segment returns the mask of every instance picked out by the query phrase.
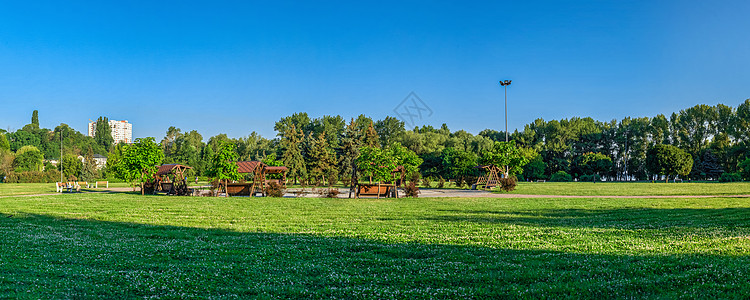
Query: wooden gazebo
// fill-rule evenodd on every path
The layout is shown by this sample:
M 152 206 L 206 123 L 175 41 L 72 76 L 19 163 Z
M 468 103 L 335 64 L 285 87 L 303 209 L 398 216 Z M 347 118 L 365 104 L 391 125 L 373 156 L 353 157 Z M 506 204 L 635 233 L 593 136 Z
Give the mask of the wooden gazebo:
M 266 193 L 266 187 L 270 182 L 274 181 L 282 186 L 286 186 L 286 173 L 288 172 L 288 168 L 283 166 L 269 166 L 260 161 L 237 161 L 238 173 L 245 174 L 252 174 L 252 182 L 240 183 L 227 183 L 227 194 L 232 195 L 239 195 L 254 196 L 258 193 L 265 197 Z M 281 174 L 282 179 L 267 179 L 266 174 Z
M 169 195 L 188 195 L 190 192 L 186 180 L 185 173 L 188 169 L 192 169 L 192 167 L 179 164 L 166 164 L 160 166 L 155 176 L 156 182 L 156 190 L 167 193 Z
M 481 185 L 483 189 L 492 189 L 492 188 L 500 185 L 500 178 L 499 174 L 502 170 L 500 168 L 494 165 L 483 165 L 475 167 L 483 170 L 484 174 L 478 178 L 477 182 L 472 186 L 472 189 L 478 189 Z

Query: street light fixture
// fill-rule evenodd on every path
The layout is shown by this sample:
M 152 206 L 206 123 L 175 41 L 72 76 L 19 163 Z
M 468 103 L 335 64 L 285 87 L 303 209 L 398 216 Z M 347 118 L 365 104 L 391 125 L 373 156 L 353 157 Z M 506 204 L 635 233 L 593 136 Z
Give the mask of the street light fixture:
M 511 84 L 512 80 L 506 80 L 504 81 L 499 81 L 500 85 L 504 87 L 505 87 L 505 141 L 508 142 L 508 132 L 507 113 L 507 86 L 509 86 Z

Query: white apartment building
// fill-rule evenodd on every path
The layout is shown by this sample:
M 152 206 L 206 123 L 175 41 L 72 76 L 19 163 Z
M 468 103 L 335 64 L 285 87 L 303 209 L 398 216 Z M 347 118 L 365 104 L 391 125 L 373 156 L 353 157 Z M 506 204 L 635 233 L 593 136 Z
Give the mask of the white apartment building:
M 115 145 L 120 142 L 132 143 L 132 125 L 126 120 L 119 121 L 115 120 L 109 120 L 109 126 L 111 130 L 111 134 L 114 140 Z M 95 136 L 96 126 L 96 122 L 89 122 L 88 127 L 88 136 L 93 137 Z

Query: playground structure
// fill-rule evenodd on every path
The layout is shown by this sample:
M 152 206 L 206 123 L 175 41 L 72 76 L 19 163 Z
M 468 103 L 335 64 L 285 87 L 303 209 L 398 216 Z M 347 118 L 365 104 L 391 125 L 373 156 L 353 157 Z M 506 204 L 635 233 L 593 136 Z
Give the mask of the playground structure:
M 266 189 L 269 184 L 274 182 L 282 186 L 286 186 L 286 173 L 288 172 L 288 168 L 283 166 L 269 166 L 260 161 L 237 161 L 238 173 L 243 174 L 252 174 L 252 182 L 236 183 L 227 183 L 226 190 L 227 196 L 256 196 L 259 192 L 262 196 L 266 196 Z M 281 179 L 268 179 L 266 176 L 270 174 L 281 174 Z
M 486 165 L 484 166 L 477 166 L 476 168 L 482 169 L 484 172 L 484 174 L 478 178 L 477 182 L 473 186 L 472 184 L 472 189 L 475 190 L 481 186 L 483 190 L 488 190 L 500 185 L 500 178 L 499 174 L 502 170 L 498 167 L 493 165 Z
M 166 164 L 160 166 L 155 176 L 155 192 L 163 192 L 169 195 L 177 195 L 179 196 L 190 195 L 192 191 L 188 188 L 185 173 L 188 169 L 192 169 L 192 167 L 179 164 Z

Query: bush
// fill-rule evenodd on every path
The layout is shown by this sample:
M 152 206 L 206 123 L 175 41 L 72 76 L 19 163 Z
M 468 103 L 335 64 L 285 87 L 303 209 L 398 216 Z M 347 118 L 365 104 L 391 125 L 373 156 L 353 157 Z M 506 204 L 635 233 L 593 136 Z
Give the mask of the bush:
M 338 174 L 335 172 L 329 172 L 326 177 L 326 181 L 327 181 L 329 187 L 330 187 L 338 183 L 339 179 Z
M 464 185 L 464 179 L 463 177 L 459 177 L 455 179 L 455 186 L 458 188 L 462 188 Z
M 601 181 L 601 177 L 597 174 L 592 174 L 594 175 L 581 175 L 579 179 L 581 181 L 592 182 Z
M 407 197 L 417 198 L 419 193 L 419 189 L 414 181 L 410 181 L 406 186 L 404 189 L 405 195 Z
M 438 184 L 438 188 L 444 188 L 445 184 L 445 179 L 441 177 L 440 178 Z
M 56 182 L 60 180 L 60 172 L 56 170 L 48 170 L 43 172 L 35 171 L 11 172 L 4 175 L 6 177 L 4 181 L 6 183 L 51 183 Z
M 341 193 L 335 188 L 322 188 L 317 190 L 317 194 L 322 198 L 338 198 L 338 194 Z
M 561 170 L 562 171 L 558 171 L 550 176 L 550 181 L 555 182 L 568 182 L 572 181 L 572 176 L 566 172 Z
M 465 184 L 470 187 L 475 184 L 476 184 L 479 178 L 475 176 L 467 176 L 465 179 Z
M 738 182 L 742 181 L 742 176 L 738 173 L 728 173 L 724 172 L 726 173 L 722 173 L 719 179 L 720 182 Z
M 509 177 L 500 179 L 500 186 L 502 190 L 507 192 L 515 190 L 515 189 L 517 185 L 517 179 L 514 175 Z
M 430 188 L 431 186 L 431 181 L 429 177 L 424 177 L 422 180 L 422 185 L 426 187 L 426 188 Z
M 268 186 L 267 190 L 267 194 L 269 197 L 273 197 L 278 198 L 282 197 L 285 193 L 286 188 L 283 186 L 274 181 L 271 181 Z

